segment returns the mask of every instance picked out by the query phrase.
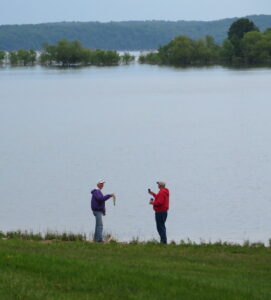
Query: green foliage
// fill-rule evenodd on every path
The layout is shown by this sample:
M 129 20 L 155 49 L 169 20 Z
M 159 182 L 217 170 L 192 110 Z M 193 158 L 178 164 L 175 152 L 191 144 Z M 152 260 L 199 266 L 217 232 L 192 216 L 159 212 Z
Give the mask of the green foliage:
M 271 29 L 267 29 L 263 32 L 259 32 L 254 23 L 246 19 L 241 19 L 233 23 L 229 30 L 231 38 L 224 40 L 221 46 L 215 44 L 213 36 L 208 36 L 194 41 L 186 36 L 178 36 L 166 45 L 159 48 L 157 53 L 152 53 L 140 57 L 139 61 L 142 63 L 158 64 L 175 65 L 184 65 L 182 66 L 191 65 L 229 64 L 271 64 Z
M 6 234 L 2 233 L 2 238 L 13 239 L 28 240 L 39 241 L 43 239 L 41 233 L 38 233 L 36 234 L 32 232 L 22 231 L 12 231 L 8 232 Z
M 48 240 L 65 241 L 86 241 L 86 235 L 84 234 L 76 234 L 69 232 L 70 233 L 63 232 L 65 233 L 51 232 L 47 232 L 44 237 L 44 240 Z
M 0 231 L 0 240 L 1 238 L 10 239 L 29 240 L 36 241 L 46 240 L 67 241 L 86 241 L 86 235 L 84 234 L 75 234 L 71 232 L 57 233 L 59 232 L 47 232 L 44 236 L 40 233 L 33 233 L 31 230 L 30 232 L 26 231 L 22 231 L 18 230 L 19 231 L 9 231 L 6 233 Z
M 120 62 L 120 58 L 119 54 L 115 51 L 111 50 L 101 50 L 100 49 L 93 51 L 93 53 L 92 58 L 90 64 L 97 65 L 108 65 L 108 66 L 112 65 L 116 65 Z
M 213 37 L 209 36 L 207 36 L 203 39 L 199 39 L 194 42 L 194 56 L 193 61 L 194 61 L 199 64 L 211 64 L 217 62 L 219 47 L 215 45 Z
M 228 34 L 228 39 L 232 40 L 235 37 L 239 38 L 237 39 L 242 39 L 245 33 L 253 31 L 259 31 L 258 27 L 254 24 L 254 22 L 246 18 L 241 18 L 236 21 L 232 23 L 229 29 Z
M 123 53 L 125 54 L 121 56 L 121 60 L 124 64 L 128 64 L 133 61 L 135 60 L 135 56 L 131 55 L 130 54 L 126 52 L 127 53 Z
M 184 65 L 191 64 L 193 59 L 194 54 L 193 43 L 192 39 L 189 38 L 185 36 L 178 36 L 172 41 L 168 44 L 159 48 L 158 51 L 160 57 L 163 64 L 182 65 Z
M 102 66 L 109 65 L 117 65 L 120 60 L 120 56 L 116 51 L 110 50 L 92 50 L 83 48 L 79 41 L 73 41 L 61 40 L 55 45 L 43 44 L 43 48 L 42 52 L 40 56 L 40 63 L 48 65 L 56 64 L 64 66 L 85 65 L 98 65 Z
M 128 243 L 131 244 L 135 245 L 140 243 L 139 238 L 138 236 L 134 237 L 133 237 L 131 241 Z
M 150 53 L 145 56 L 141 56 L 138 60 L 142 63 L 158 64 L 179 65 L 199 65 L 212 64 L 217 62 L 219 54 L 219 47 L 214 43 L 214 39 L 210 36 L 206 36 L 205 38 L 199 39 L 195 41 L 185 36 L 178 36 L 168 44 L 159 48 L 157 53 Z
M 264 32 L 252 31 L 245 33 L 241 39 L 238 39 L 235 35 L 231 40 L 227 39 L 224 41 L 223 46 L 221 50 L 221 57 L 223 61 L 227 63 L 256 64 L 271 64 L 271 30 L 267 30 Z
M 225 39 L 221 48 L 220 49 L 220 53 L 219 53 L 221 61 L 224 63 L 229 64 L 233 62 L 235 56 L 234 51 L 234 47 L 230 40 L 226 39 Z
M 18 63 L 18 58 L 17 53 L 16 51 L 12 51 L 10 52 L 9 53 L 9 60 L 12 65 L 17 65 Z
M 158 53 L 156 52 L 152 52 L 145 55 L 140 55 L 139 60 L 140 63 L 159 64 L 161 64 L 161 59 Z
M 254 23 L 250 20 L 246 18 L 241 18 L 236 21 L 232 23 L 229 29 L 228 34 L 228 38 L 231 42 L 233 46 L 234 52 L 234 60 L 241 63 L 243 61 L 244 57 L 242 42 L 242 40 L 245 34 L 249 32 L 258 32 L 259 30 Z
M 20 50 L 9 52 L 9 60 L 12 65 L 25 65 L 23 66 L 29 65 L 33 65 L 36 61 L 37 54 L 36 53 L 33 49 L 28 50 L 22 49 L 18 49 Z
M 6 56 L 6 55 L 5 51 L 1 50 L 0 51 L 0 63 L 1 63 L 5 60 Z
M 242 40 L 242 50 L 244 58 L 247 64 L 248 63 L 256 63 L 260 62 L 263 58 L 262 53 L 261 53 L 265 47 L 264 48 L 263 41 L 263 36 L 261 33 L 257 32 L 249 32 L 244 35 L 244 36 Z M 264 60 L 265 62 L 266 58 L 266 56 Z
M 39 58 L 41 64 L 52 65 L 55 60 L 56 62 L 56 47 L 47 43 L 43 43 L 43 49 Z

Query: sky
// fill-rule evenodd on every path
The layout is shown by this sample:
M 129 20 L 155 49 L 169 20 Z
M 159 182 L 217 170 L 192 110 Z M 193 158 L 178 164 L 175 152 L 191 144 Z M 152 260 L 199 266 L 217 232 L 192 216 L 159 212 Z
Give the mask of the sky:
M 271 14 L 271 0 L 174 0 L 74 0 L 0 0 L 0 24 L 33 24 L 49 22 L 72 21 L 96 21 L 105 22 L 112 21 L 135 20 L 202 20 L 206 21 L 232 17 L 241 17 L 253 14 Z

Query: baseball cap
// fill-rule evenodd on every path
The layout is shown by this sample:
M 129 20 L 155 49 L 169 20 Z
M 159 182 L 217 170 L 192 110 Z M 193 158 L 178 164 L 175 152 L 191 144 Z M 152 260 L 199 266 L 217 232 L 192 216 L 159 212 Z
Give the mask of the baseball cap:
M 100 180 L 96 183 L 99 184 L 104 184 L 106 182 L 104 180 Z
M 166 186 L 166 183 L 163 181 L 158 181 L 156 182 L 158 185 L 165 186 Z

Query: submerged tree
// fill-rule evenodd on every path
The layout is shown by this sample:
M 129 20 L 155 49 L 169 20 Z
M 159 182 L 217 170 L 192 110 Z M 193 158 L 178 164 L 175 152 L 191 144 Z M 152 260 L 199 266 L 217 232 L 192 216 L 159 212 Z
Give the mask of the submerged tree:
M 245 34 L 242 40 L 242 46 L 245 63 L 252 64 L 270 63 L 271 61 L 271 30 L 270 32 L 266 31 L 265 33 L 255 32 L 249 32 Z
M 5 60 L 6 56 L 6 55 L 5 51 L 1 50 L 0 51 L 0 63 L 1 63 Z
M 244 55 L 242 47 L 241 41 L 246 33 L 251 32 L 258 32 L 259 30 L 253 22 L 246 18 L 241 18 L 236 21 L 232 23 L 229 29 L 228 34 L 228 38 L 232 44 L 234 49 L 234 55 L 233 59 L 237 62 L 242 62 L 244 58 Z
M 139 58 L 139 62 L 143 64 L 143 63 L 154 64 L 159 64 L 163 63 L 161 61 L 160 55 L 156 52 L 151 52 L 146 55 L 140 55 Z
M 90 65 L 117 65 L 120 60 L 120 56 L 116 51 L 110 50 L 93 50 L 82 47 L 79 41 L 73 41 L 61 40 L 55 45 L 44 44 L 42 52 L 40 56 L 40 63 L 50 65 L 55 64 L 59 64 L 63 66 Z
M 33 65 L 36 61 L 36 59 L 37 55 L 35 51 L 31 49 L 30 50 L 20 49 L 18 50 L 9 52 L 9 60 L 12 65 L 25 65 L 23 66 L 29 65 Z
M 233 45 L 230 41 L 231 40 L 225 39 L 219 52 L 220 60 L 224 63 L 228 64 L 233 62 L 235 54 L 234 50 L 234 46 Z
M 124 55 L 121 56 L 121 60 L 124 64 L 128 64 L 133 61 L 135 60 L 135 56 L 132 55 L 127 52 L 125 52 Z
M 159 48 L 157 53 L 150 53 L 145 56 L 141 56 L 139 60 L 142 63 L 160 64 L 179 65 L 205 64 L 209 64 L 216 63 L 218 59 L 219 47 L 214 43 L 214 39 L 210 36 L 206 36 L 205 38 L 198 39 L 195 41 L 186 36 L 178 36 L 166 45 Z

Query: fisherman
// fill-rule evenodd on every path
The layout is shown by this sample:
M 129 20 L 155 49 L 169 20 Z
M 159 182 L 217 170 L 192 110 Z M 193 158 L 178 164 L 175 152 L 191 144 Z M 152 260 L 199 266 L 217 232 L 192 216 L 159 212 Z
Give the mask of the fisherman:
M 105 182 L 106 181 L 100 180 L 97 184 L 97 189 L 93 189 L 91 192 L 92 196 L 91 201 L 91 208 L 95 217 L 96 221 L 94 239 L 95 242 L 103 242 L 103 224 L 102 217 L 106 215 L 105 205 L 105 201 L 112 197 L 114 201 L 116 196 L 112 193 L 104 196 L 101 190 L 103 189 Z
M 166 183 L 162 181 L 158 181 L 157 184 L 158 184 L 159 192 L 156 194 L 149 189 L 148 191 L 154 198 L 155 199 L 152 198 L 148 204 L 153 205 L 153 208 L 155 212 L 155 218 L 156 222 L 157 230 L 160 236 L 160 242 L 163 244 L 167 244 L 167 237 L 165 224 L 167 217 L 169 206 L 169 191 L 166 187 Z

